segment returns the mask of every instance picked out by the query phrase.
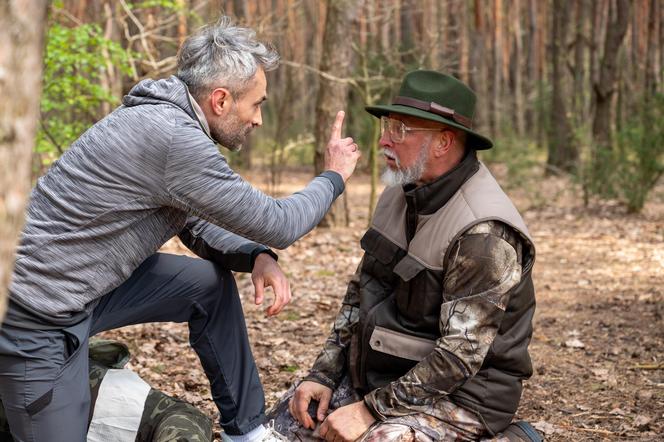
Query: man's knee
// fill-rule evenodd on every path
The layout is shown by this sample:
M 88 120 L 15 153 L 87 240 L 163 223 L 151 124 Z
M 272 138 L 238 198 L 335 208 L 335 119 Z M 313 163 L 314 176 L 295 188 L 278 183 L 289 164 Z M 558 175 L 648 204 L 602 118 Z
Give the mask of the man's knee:
M 195 300 L 197 305 L 208 315 L 214 315 L 218 308 L 223 304 L 227 307 L 229 302 L 239 302 L 239 298 L 233 274 L 229 271 L 208 260 L 196 259 L 194 263 L 187 268 L 186 273 L 192 284 L 195 289 Z
M 233 281 L 233 276 L 230 271 L 220 267 L 212 261 L 200 259 L 193 259 L 184 271 L 186 278 L 190 280 L 192 284 L 200 295 L 204 295 L 217 294 L 225 288 L 229 281 Z

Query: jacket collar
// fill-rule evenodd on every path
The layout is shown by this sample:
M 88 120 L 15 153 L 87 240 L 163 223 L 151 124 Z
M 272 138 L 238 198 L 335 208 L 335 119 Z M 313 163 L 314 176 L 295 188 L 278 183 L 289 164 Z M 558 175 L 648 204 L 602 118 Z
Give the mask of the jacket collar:
M 201 127 L 208 137 L 212 138 L 210 130 L 209 125 L 202 109 L 195 99 L 191 94 L 187 87 L 187 97 L 192 109 L 194 113 L 195 119 L 197 119 Z
M 447 203 L 447 202 L 467 180 L 479 170 L 479 162 L 475 150 L 469 149 L 465 156 L 459 164 L 449 171 L 439 177 L 434 181 L 425 185 L 419 186 L 412 184 L 407 184 L 402 187 L 405 195 L 408 207 L 408 211 L 420 215 L 428 215 L 435 212 Z

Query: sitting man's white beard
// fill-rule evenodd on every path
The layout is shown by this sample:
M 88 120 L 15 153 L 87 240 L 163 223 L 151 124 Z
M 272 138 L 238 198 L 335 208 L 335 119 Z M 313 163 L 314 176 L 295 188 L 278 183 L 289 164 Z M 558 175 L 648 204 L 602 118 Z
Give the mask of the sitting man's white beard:
M 413 183 L 419 181 L 424 171 L 429 156 L 428 151 L 428 142 L 427 145 L 423 146 L 415 163 L 408 168 L 401 168 L 400 161 L 396 155 L 392 150 L 385 148 L 381 149 L 382 154 L 392 159 L 396 162 L 397 169 L 395 171 L 389 167 L 385 168 L 381 176 L 382 182 L 387 186 L 403 185 Z

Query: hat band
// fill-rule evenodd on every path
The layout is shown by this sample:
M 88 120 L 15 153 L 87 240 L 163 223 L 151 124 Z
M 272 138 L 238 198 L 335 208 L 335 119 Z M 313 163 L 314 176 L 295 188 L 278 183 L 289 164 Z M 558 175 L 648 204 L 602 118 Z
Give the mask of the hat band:
M 427 102 L 409 97 L 399 96 L 393 100 L 393 104 L 398 105 L 403 105 L 412 107 L 439 115 L 444 117 L 453 119 L 456 122 L 469 129 L 471 129 L 472 123 L 471 119 L 457 113 L 452 109 L 445 107 L 434 102 Z

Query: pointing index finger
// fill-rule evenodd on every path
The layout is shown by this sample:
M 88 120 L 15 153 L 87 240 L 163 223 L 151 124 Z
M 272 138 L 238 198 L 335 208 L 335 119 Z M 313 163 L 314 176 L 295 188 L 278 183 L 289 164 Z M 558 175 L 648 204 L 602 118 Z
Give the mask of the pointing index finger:
M 330 139 L 333 140 L 337 140 L 341 138 L 341 131 L 345 115 L 345 111 L 339 111 L 337 114 L 333 125 Z

